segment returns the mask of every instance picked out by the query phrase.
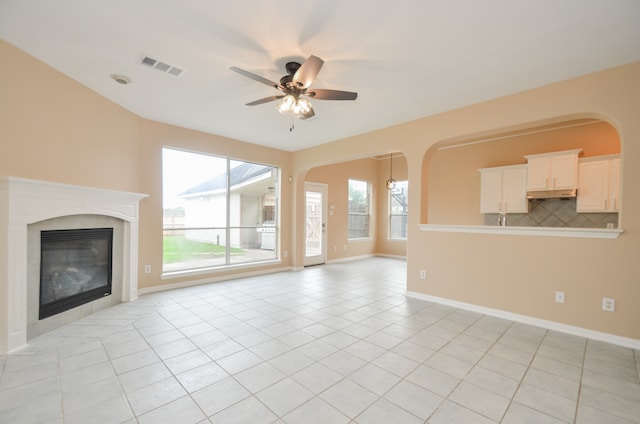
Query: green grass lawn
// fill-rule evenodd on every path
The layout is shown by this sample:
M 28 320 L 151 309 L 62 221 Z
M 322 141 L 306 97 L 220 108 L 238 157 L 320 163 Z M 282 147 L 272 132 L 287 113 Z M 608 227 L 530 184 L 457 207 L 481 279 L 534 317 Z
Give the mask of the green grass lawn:
M 180 236 L 165 236 L 163 238 L 163 259 L 164 263 L 172 263 L 183 262 L 191 260 L 221 257 L 225 255 L 225 246 L 204 242 L 192 241 Z M 231 248 L 231 255 L 241 255 L 247 253 L 243 250 L 238 248 Z

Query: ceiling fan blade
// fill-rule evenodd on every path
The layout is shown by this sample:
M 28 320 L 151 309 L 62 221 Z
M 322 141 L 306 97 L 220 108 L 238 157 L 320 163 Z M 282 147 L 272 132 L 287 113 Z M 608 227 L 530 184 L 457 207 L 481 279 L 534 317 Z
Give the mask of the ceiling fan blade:
M 253 106 L 262 104 L 274 101 L 282 98 L 286 96 L 283 95 L 280 95 L 276 96 L 271 96 L 264 98 L 256 100 L 246 104 L 246 106 Z
M 280 84 L 258 75 L 248 71 L 235 67 L 230 67 L 231 70 L 256 81 L 273 87 L 280 90 Z
M 304 120 L 312 117 L 315 116 L 315 113 L 312 107 L 308 112 L 304 114 L 299 116 L 299 120 L 300 119 Z
M 342 91 L 338 90 L 324 89 L 314 89 L 304 94 L 315 99 L 322 100 L 355 100 L 358 94 L 355 92 Z
M 302 88 L 306 88 L 310 86 L 313 81 L 316 77 L 323 65 L 325 61 L 315 56 L 311 55 L 300 67 L 293 76 L 293 82 L 298 86 Z

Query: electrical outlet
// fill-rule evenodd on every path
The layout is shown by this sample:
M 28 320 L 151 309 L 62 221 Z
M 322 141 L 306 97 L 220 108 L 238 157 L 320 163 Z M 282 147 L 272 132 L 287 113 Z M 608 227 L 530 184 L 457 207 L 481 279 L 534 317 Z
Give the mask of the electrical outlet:
M 564 304 L 565 302 L 565 293 L 562 291 L 556 291 L 555 294 L 555 302 L 558 303 Z
M 144 270 L 145 273 L 151 273 L 151 265 L 145 265 Z
M 421 270 L 420 273 L 420 279 L 425 280 L 426 280 L 427 276 L 427 271 L 425 270 Z
M 611 312 L 615 312 L 615 299 L 609 298 L 603 298 L 602 301 L 602 310 L 604 311 Z
M 285 258 L 288 258 L 288 252 L 286 249 L 283 253 Z

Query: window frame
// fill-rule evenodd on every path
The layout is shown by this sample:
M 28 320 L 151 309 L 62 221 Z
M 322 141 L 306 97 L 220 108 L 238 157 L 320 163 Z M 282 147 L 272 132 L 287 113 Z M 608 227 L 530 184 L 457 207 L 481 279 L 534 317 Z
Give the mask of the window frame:
M 372 197 L 372 185 L 370 181 L 353 178 L 349 178 L 347 188 L 347 225 L 348 241 L 365 240 L 371 239 L 371 225 Z M 351 192 L 352 194 L 351 186 L 351 182 L 366 183 L 366 213 L 351 212 Z M 352 237 L 352 231 L 356 231 L 358 229 L 352 229 L 351 221 L 352 221 L 351 217 L 355 217 L 358 216 L 366 216 L 366 236 Z
M 166 171 L 163 166 L 163 246 L 165 246 L 166 236 L 172 233 L 189 239 L 186 233 L 197 234 L 190 239 L 198 242 L 198 232 L 209 232 L 209 238 L 217 234 L 223 237 L 223 242 L 217 244 L 224 247 L 224 254 L 211 263 L 204 265 L 190 258 L 180 261 L 167 261 L 163 247 L 162 272 L 163 277 L 188 273 L 199 273 L 241 267 L 280 261 L 280 236 L 281 168 L 277 166 L 212 154 L 171 147 L 163 147 L 163 165 L 165 160 L 164 155 L 166 150 L 180 153 L 197 155 L 194 159 L 198 158 L 224 161 L 224 172 L 211 172 L 206 182 L 217 178 L 226 180 L 217 192 L 224 197 L 216 201 L 224 210 L 224 216 L 205 216 L 205 225 L 200 225 L 202 218 L 195 225 L 187 226 L 187 208 L 189 201 L 183 195 L 184 221 L 183 226 L 166 226 L 165 221 L 171 215 L 164 215 L 173 208 L 167 208 L 165 196 Z M 254 195 L 254 207 L 258 223 L 249 225 L 243 223 L 244 206 L 237 206 L 242 200 L 242 186 L 252 184 L 252 179 L 248 178 L 239 184 L 232 181 L 232 169 L 243 165 L 249 167 L 264 167 L 265 171 L 255 179 L 268 183 L 267 191 L 263 191 L 261 195 Z M 268 231 L 273 239 L 268 244 L 272 249 L 263 247 L 263 233 L 255 237 L 258 228 L 267 227 L 266 221 L 271 221 L 268 225 L 274 231 Z M 238 248 L 250 252 L 254 250 L 267 253 L 256 255 L 247 255 L 247 261 L 234 255 Z M 256 240 L 252 241 L 253 247 L 235 246 L 239 243 L 243 243 L 245 231 Z M 211 191 L 200 196 L 196 193 L 194 197 L 204 197 L 208 204 L 211 198 Z M 220 226 L 222 217 L 225 227 Z M 212 239 L 208 243 L 216 244 Z M 214 168 L 220 171 L 223 167 Z M 176 249 L 180 252 L 180 246 Z M 273 251 L 272 256 L 269 250 Z
M 396 182 L 394 189 L 388 190 L 388 231 L 387 238 L 390 240 L 407 241 L 408 227 L 408 180 L 400 180 Z M 406 199 L 405 213 L 393 213 L 393 201 L 394 203 L 393 195 L 393 191 L 396 190 L 399 185 L 404 185 L 405 190 L 404 195 Z M 400 233 L 404 233 L 404 237 L 393 237 L 393 216 L 398 217 L 405 217 L 405 224 L 404 228 Z

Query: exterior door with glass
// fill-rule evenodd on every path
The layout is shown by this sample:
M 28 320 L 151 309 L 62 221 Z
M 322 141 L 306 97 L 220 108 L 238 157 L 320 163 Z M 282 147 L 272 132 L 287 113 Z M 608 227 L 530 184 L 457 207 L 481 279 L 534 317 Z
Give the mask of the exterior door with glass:
M 305 182 L 305 249 L 304 266 L 323 264 L 326 260 L 326 238 L 327 194 L 328 189 L 326 184 Z

